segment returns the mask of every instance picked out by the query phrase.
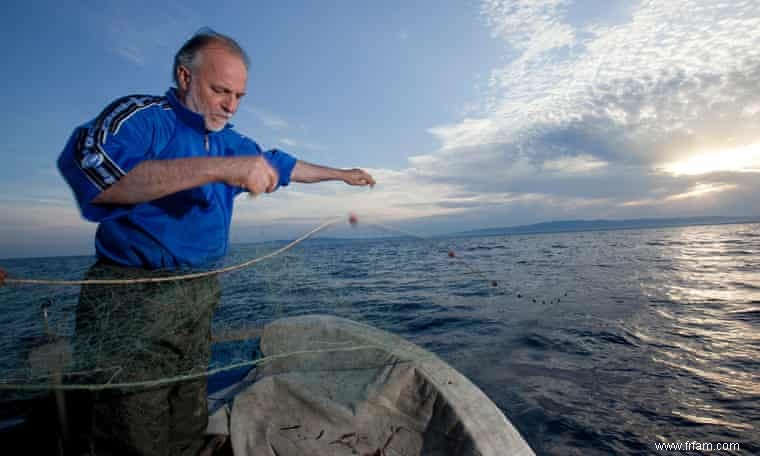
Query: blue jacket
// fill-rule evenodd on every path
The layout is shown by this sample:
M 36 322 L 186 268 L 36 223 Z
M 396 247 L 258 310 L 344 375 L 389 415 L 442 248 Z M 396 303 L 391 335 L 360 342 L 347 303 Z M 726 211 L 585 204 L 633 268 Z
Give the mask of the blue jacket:
M 117 264 L 154 269 L 160 269 L 204 266 L 224 256 L 227 250 L 234 198 L 243 190 L 223 183 L 213 183 L 180 192 L 149 202 L 132 205 L 95 204 L 91 202 L 99 193 L 115 183 L 143 160 L 169 159 L 189 157 L 263 155 L 279 173 L 279 187 L 288 185 L 296 159 L 280 150 L 263 151 L 255 142 L 233 130 L 230 125 L 218 132 L 207 132 L 202 116 L 189 110 L 178 102 L 174 89 L 170 89 L 164 97 L 137 95 L 120 98 L 111 104 L 95 119 L 76 129 L 58 159 L 59 170 L 72 189 L 83 217 L 99 224 L 95 241 L 96 253 L 98 257 Z

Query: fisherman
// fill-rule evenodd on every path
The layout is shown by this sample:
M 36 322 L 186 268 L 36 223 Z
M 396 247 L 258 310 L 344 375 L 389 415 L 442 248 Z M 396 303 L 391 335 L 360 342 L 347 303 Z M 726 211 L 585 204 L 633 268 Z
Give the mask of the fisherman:
M 97 262 L 87 273 L 87 279 L 155 277 L 170 275 L 187 268 L 207 267 L 227 254 L 234 198 L 245 191 L 254 196 L 275 191 L 293 182 L 308 183 L 335 180 L 354 186 L 375 186 L 373 176 L 361 169 L 338 169 L 307 163 L 278 149 L 263 151 L 256 142 L 234 130 L 229 123 L 246 92 L 249 58 L 231 37 L 204 28 L 191 37 L 176 53 L 172 74 L 176 85 L 161 96 L 132 95 L 118 99 L 93 120 L 76 129 L 58 159 L 59 170 L 71 188 L 84 218 L 98 224 L 95 240 Z M 201 448 L 207 421 L 206 382 L 202 375 L 208 363 L 211 319 L 222 292 L 215 277 L 184 281 L 171 288 L 165 284 L 141 284 L 123 287 L 90 285 L 82 288 L 76 324 L 75 352 L 88 354 L 82 365 L 101 375 L 97 382 L 123 382 L 131 384 L 200 372 L 200 378 L 159 387 L 110 389 L 91 395 L 74 397 L 69 407 L 81 415 L 73 417 L 80 425 L 74 436 L 75 445 L 95 454 L 197 454 Z M 141 346 L 140 356 L 126 357 L 125 351 L 133 355 L 134 345 Z M 163 328 L 157 320 L 171 323 Z

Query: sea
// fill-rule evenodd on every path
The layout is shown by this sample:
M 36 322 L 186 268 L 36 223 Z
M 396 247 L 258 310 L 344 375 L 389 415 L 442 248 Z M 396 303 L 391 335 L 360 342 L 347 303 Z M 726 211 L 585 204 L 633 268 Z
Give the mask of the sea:
M 366 323 L 399 335 L 429 350 L 470 378 L 504 413 L 538 455 L 633 455 L 671 452 L 681 446 L 680 454 L 760 454 L 760 224 L 720 225 L 497 236 L 419 238 L 410 236 L 345 240 L 316 237 L 270 259 L 222 277 L 223 297 L 214 319 L 214 330 L 256 326 L 288 315 L 331 314 Z M 80 278 L 94 260 L 90 257 L 7 259 L 0 264 L 13 277 L 46 278 Z M 276 250 L 282 243 L 234 244 L 224 265 L 238 264 Z M 0 326 L 6 334 L 14 324 L 13 311 L 0 315 Z M 12 307 L 10 291 L 0 289 L 1 308 Z M 21 345 L 1 348 L 4 352 L 24 350 Z M 43 300 L 46 294 L 38 291 L 32 299 Z

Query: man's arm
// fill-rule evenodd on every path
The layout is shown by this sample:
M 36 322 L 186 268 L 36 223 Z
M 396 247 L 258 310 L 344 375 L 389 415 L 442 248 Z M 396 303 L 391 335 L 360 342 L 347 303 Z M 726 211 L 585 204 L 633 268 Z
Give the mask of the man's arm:
M 313 164 L 298 160 L 293 169 L 291 177 L 291 181 L 302 183 L 313 183 L 332 180 L 339 180 L 344 182 L 349 185 L 364 186 L 375 186 L 375 181 L 371 175 L 362 169 L 337 169 Z
M 239 157 L 198 157 L 163 160 L 147 160 L 140 163 L 115 184 L 100 193 L 91 201 L 95 203 L 116 204 L 136 204 L 154 200 L 181 191 L 201 186 L 213 182 L 223 182 L 229 185 L 244 188 L 253 194 L 270 193 L 276 189 L 278 181 L 277 171 L 261 156 L 243 156 Z
M 91 202 L 105 204 L 136 204 L 154 200 L 181 191 L 201 186 L 213 182 L 223 182 L 229 185 L 244 188 L 254 195 L 266 192 L 271 193 L 277 188 L 278 178 L 277 171 L 261 156 L 241 156 L 237 157 L 199 157 L 162 160 L 147 160 L 139 164 L 116 183 L 96 196 Z M 332 180 L 340 180 L 350 185 L 363 186 L 374 186 L 375 182 L 371 175 L 360 169 L 336 169 L 308 163 L 298 160 L 292 171 L 291 180 L 295 182 L 310 183 Z

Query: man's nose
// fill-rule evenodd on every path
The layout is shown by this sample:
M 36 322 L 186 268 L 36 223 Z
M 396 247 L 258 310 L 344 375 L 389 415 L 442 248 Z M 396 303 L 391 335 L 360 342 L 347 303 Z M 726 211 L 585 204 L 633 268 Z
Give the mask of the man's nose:
M 228 113 L 233 114 L 236 112 L 239 102 L 239 101 L 233 94 L 224 98 L 222 102 L 222 108 Z

